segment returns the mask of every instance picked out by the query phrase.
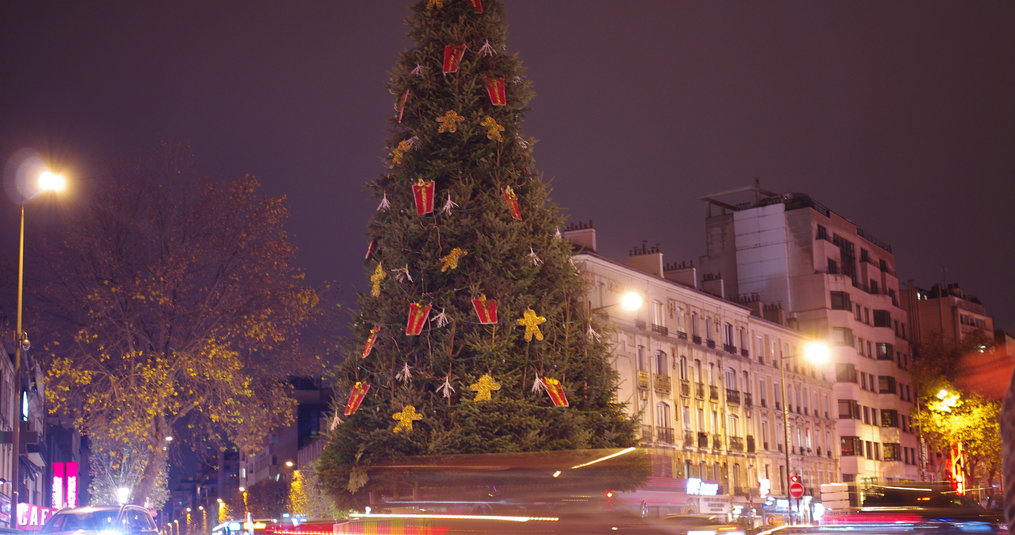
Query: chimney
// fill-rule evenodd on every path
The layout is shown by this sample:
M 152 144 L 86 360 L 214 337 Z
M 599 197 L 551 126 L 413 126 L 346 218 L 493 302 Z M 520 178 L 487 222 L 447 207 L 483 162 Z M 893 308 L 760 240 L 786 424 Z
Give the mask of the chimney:
M 745 306 L 749 308 L 751 316 L 762 318 L 764 317 L 763 312 L 764 305 L 759 294 L 755 293 L 748 296 L 744 295 L 734 298 L 733 301 Z
M 724 283 L 720 273 L 715 274 L 704 274 L 703 279 L 702 290 L 720 298 L 725 298 Z
M 782 307 L 781 302 L 776 304 L 768 305 L 763 305 L 764 313 L 764 319 L 783 325 L 787 325 L 786 316 L 785 312 Z
M 636 247 L 629 252 L 627 264 L 630 268 L 663 278 L 663 256 L 657 245 L 649 248 L 643 240 L 641 247 Z
M 698 289 L 696 273 L 696 269 L 693 265 L 693 261 L 687 262 L 682 262 L 678 263 L 667 264 L 664 269 L 664 277 L 669 280 L 679 283 L 692 288 Z
M 583 250 L 592 252 L 596 252 L 596 232 L 591 218 L 588 223 L 580 222 L 570 224 L 566 226 L 562 236 L 571 242 L 577 251 Z

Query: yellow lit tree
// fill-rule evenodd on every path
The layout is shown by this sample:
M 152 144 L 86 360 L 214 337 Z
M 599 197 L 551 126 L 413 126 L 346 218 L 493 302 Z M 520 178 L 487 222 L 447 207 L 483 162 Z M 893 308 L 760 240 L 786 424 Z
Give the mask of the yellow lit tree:
M 229 440 L 245 452 L 259 445 L 267 432 L 292 419 L 294 402 L 289 395 L 287 375 L 301 372 L 299 330 L 314 313 L 320 299 L 294 264 L 295 250 L 283 228 L 288 215 L 283 198 L 262 195 L 254 177 L 246 176 L 224 183 L 207 180 L 195 172 L 193 155 L 186 146 L 166 143 L 137 161 L 118 165 L 93 184 L 85 184 L 81 208 L 70 212 L 61 241 L 48 243 L 45 256 L 35 270 L 49 275 L 38 299 L 47 338 L 42 351 L 47 368 L 49 410 L 72 420 L 81 433 L 99 440 L 92 463 L 133 471 L 132 501 L 157 506 L 162 499 L 158 487 L 168 459 L 167 435 L 198 446 Z

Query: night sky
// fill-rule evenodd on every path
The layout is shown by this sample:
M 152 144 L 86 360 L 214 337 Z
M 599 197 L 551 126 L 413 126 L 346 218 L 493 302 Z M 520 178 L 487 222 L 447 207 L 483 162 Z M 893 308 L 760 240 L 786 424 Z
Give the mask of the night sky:
M 1015 173 L 1015 1 L 987 1 L 621 1 L 507 0 L 508 50 L 519 54 L 537 93 L 523 131 L 536 138 L 535 159 L 570 221 L 596 221 L 600 252 L 619 260 L 643 240 L 660 246 L 667 261 L 696 260 L 704 251 L 704 195 L 754 184 L 779 192 L 805 192 L 894 247 L 899 278 L 926 288 L 944 279 L 979 297 L 1000 326 L 1015 333 L 1015 288 L 1012 283 Z M 384 172 L 385 141 L 394 101 L 383 86 L 405 41 L 408 1 L 175 1 L 171 2 L 10 0 L 0 3 L 0 158 L 6 163 L 19 149 L 34 149 L 68 175 L 93 178 L 108 161 L 150 150 L 162 138 L 189 141 L 204 172 L 225 179 L 248 173 L 258 176 L 268 193 L 286 195 L 292 214 L 290 230 L 312 281 L 339 281 L 350 306 L 354 291 L 367 288 L 362 262 L 366 222 L 377 205 L 362 185 Z M 17 253 L 16 200 L 1 200 L 2 249 Z

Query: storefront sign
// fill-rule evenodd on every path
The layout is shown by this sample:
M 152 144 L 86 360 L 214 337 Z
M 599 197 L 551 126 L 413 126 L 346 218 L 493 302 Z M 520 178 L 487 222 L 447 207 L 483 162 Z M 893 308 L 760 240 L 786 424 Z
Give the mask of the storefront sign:
M 57 510 L 50 507 L 45 507 L 24 503 L 18 503 L 17 509 L 18 529 L 23 530 L 39 530 L 52 515 Z

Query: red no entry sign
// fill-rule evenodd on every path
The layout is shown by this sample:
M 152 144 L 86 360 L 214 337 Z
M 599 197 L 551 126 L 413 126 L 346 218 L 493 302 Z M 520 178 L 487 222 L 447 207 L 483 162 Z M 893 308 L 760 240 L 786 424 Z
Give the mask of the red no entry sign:
M 795 482 L 790 485 L 789 489 L 790 497 L 798 499 L 802 497 L 804 493 L 804 489 L 803 485 L 798 482 Z

